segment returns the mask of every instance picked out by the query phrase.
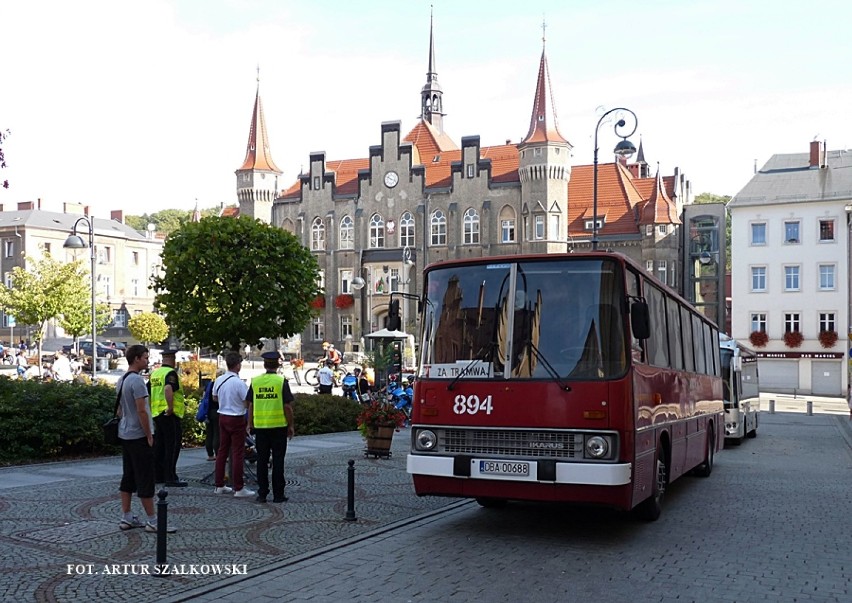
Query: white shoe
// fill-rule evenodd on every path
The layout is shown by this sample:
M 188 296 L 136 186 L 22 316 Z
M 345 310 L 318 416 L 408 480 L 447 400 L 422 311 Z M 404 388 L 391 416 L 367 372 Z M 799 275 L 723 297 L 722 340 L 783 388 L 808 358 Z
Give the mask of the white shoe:
M 214 494 L 229 494 L 233 492 L 233 488 L 226 486 L 222 486 L 224 487 L 218 487 L 214 488 Z
M 234 497 L 252 497 L 256 495 L 256 492 L 250 489 L 244 487 L 240 490 L 239 490 L 234 493 Z

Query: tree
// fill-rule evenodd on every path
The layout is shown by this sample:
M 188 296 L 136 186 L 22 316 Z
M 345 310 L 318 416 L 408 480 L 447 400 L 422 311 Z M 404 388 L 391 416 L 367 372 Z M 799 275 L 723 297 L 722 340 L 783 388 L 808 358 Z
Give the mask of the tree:
M 26 257 L 26 263 L 30 268 L 18 266 L 13 268 L 11 274 L 11 288 L 0 287 L 0 308 L 14 316 L 17 322 L 36 326 L 32 336 L 38 346 L 38 355 L 41 359 L 41 345 L 47 321 L 60 316 L 71 308 L 81 291 L 86 292 L 86 273 L 80 261 L 62 264 L 46 253 L 39 261 Z
M 718 195 L 706 192 L 698 195 L 694 198 L 694 204 L 702 204 L 721 203 L 726 205 L 731 200 L 731 196 L 725 195 Z M 732 266 L 731 247 L 731 218 L 730 213 L 726 211 L 726 270 L 730 271 Z
M 186 210 L 169 209 L 149 214 L 142 214 L 141 216 L 131 215 L 125 216 L 125 223 L 135 230 L 142 231 L 147 230 L 148 224 L 154 224 L 157 231 L 167 236 L 171 234 L 183 225 L 191 221 L 193 210 Z M 218 216 L 219 211 L 219 207 L 213 207 L 200 210 L 201 217 Z
M 147 343 L 160 342 L 164 340 L 168 337 L 169 331 L 166 321 L 159 314 L 151 313 L 141 313 L 131 317 L 128 323 L 128 327 L 132 336 L 142 342 Z
M 318 265 L 312 254 L 289 232 L 244 216 L 237 218 L 207 217 L 196 223 L 187 223 L 167 239 L 161 255 L 164 274 L 152 278 L 155 295 L 155 308 L 163 314 L 171 328 L 191 345 L 212 348 L 238 350 L 243 342 L 259 346 L 262 338 L 282 337 L 302 331 L 312 317 L 311 301 L 321 292 L 317 282 Z
M 75 292 L 69 298 L 68 304 L 59 318 L 59 326 L 76 341 L 81 335 L 91 335 L 91 305 L 90 290 Z M 96 303 L 95 330 L 96 334 L 102 332 L 112 322 L 112 318 L 109 306 L 103 303 Z

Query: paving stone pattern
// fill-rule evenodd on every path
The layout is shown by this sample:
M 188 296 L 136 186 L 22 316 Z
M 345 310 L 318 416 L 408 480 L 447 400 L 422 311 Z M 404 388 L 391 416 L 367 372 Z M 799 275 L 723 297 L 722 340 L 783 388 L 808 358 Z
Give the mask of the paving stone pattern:
M 372 535 L 369 539 L 332 548 L 318 555 L 283 563 L 279 569 L 243 580 L 225 580 L 213 591 L 196 590 L 189 597 L 171 599 L 208 602 L 285 601 L 336 603 L 341 601 L 424 602 L 569 602 L 604 601 L 608 603 L 681 602 L 717 603 L 769 601 L 780 602 L 852 602 L 852 433 L 847 416 L 763 413 L 757 437 L 722 451 L 710 478 L 684 477 L 670 486 L 662 517 L 655 523 L 642 523 L 623 513 L 561 505 L 513 503 L 503 510 L 481 509 L 473 503 L 460 504 Z
M 265 566 L 373 531 L 378 527 L 445 506 L 452 500 L 415 497 L 405 466 L 408 432 L 394 436 L 394 457 L 380 460 L 364 459 L 360 442 L 346 449 L 287 455 L 288 503 L 262 505 L 252 500 L 212 494 L 213 487 L 200 483 L 213 469 L 213 462 L 184 468 L 180 475 L 191 483 L 188 488 L 171 490 L 167 499 L 170 522 L 180 529 L 168 537 L 168 564 L 244 564 L 250 576 L 260 574 Z M 27 487 L 0 489 L 0 601 L 111 601 L 138 600 L 141 592 L 147 600 L 159 600 L 221 580 L 221 576 L 190 575 L 165 577 L 131 574 L 135 571 L 153 571 L 156 558 L 156 536 L 141 529 L 119 531 L 118 476 L 75 478 Z M 356 460 L 356 522 L 343 521 L 347 508 L 347 459 Z M 104 575 L 105 564 L 131 564 L 120 570 L 132 575 Z M 92 566 L 79 569 L 84 573 L 68 572 L 67 565 Z M 48 473 L 62 472 L 62 463 L 44 470 Z M 142 509 L 134 498 L 134 513 Z M 121 459 L 111 459 L 120 468 Z

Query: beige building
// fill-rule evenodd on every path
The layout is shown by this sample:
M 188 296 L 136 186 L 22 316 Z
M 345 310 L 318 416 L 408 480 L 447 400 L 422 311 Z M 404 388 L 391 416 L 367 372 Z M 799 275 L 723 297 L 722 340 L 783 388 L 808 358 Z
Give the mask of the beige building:
M 431 29 L 426 83 L 419 93 L 420 117 L 407 132 L 397 120 L 380 124 L 378 140 L 363 158 L 328 160 L 323 152 L 309 154 L 308 169 L 282 191 L 276 186 L 281 172 L 272 160 L 259 91 L 256 97 L 245 160 L 236 172 L 239 213 L 273 223 L 295 234 L 316 255 L 326 296 L 314 303 L 321 311 L 303 337 L 304 349 L 318 351 L 322 339 L 340 343 L 351 337 L 355 342 L 386 324 L 390 291 L 420 293 L 419 273 L 425 265 L 448 259 L 528 253 L 563 253 L 592 247 L 594 165 L 574 165 L 570 142 L 558 125 L 544 46 L 531 95 L 532 105 L 527 135 L 520 141 L 485 147 L 478 136 L 463 137 L 458 144 L 444 129 L 445 104 L 435 65 L 434 40 Z M 633 257 L 672 288 L 683 290 L 681 215 L 685 204 L 691 203 L 689 183 L 677 169 L 672 176 L 650 173 L 641 141 L 635 163 L 615 161 L 598 165 L 598 249 L 614 249 Z M 402 301 L 403 329 L 414 333 L 415 303 Z M 617 142 L 608 124 L 601 129 L 601 148 L 608 149 Z M 353 281 L 359 277 L 367 283 L 360 291 L 353 288 Z
M 41 200 L 17 203 L 15 209 L 0 206 L 0 270 L 6 286 L 11 286 L 11 273 L 15 266 L 26 266 L 26 258 L 38 259 L 45 253 L 66 261 L 81 259 L 87 271 L 91 265 L 90 249 L 67 249 L 63 246 L 78 220 L 84 216 L 94 224 L 96 300 L 109 305 L 114 322 L 100 336 L 122 341 L 128 339 L 127 321 L 134 314 L 153 311 L 154 294 L 148 287 L 151 275 L 159 269 L 163 241 L 153 232 L 140 233 L 124 224 L 122 212 L 112 212 L 112 219 L 102 219 L 89 215 L 88 208 L 79 204 L 65 203 L 60 211 L 52 211 L 42 206 Z M 18 324 L 10 325 L 10 317 L 0 311 L 0 339 L 6 341 L 30 338 L 33 326 Z M 82 220 L 78 225 L 77 232 L 88 247 L 89 239 L 89 226 Z M 56 324 L 49 324 L 46 337 L 61 337 L 66 336 Z

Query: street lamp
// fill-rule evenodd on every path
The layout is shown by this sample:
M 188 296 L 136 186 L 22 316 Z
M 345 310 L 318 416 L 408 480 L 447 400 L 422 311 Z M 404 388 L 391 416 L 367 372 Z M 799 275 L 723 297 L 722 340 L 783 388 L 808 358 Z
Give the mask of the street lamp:
M 638 126 L 638 120 L 634 112 L 626 108 L 618 107 L 605 112 L 598 121 L 596 126 L 594 144 L 593 196 L 592 250 L 597 250 L 598 240 L 597 198 L 598 194 L 598 135 L 600 127 L 605 118 L 616 111 L 625 111 L 633 117 L 634 125 L 633 129 L 626 135 L 619 134 L 619 129 L 624 127 L 626 123 L 624 119 L 620 118 L 614 127 L 615 134 L 623 139 L 618 142 L 613 151 L 617 155 L 623 157 L 628 158 L 636 152 L 636 148 L 627 138 L 635 132 Z
M 83 221 L 88 227 L 89 243 L 91 266 L 91 322 L 92 352 L 91 356 L 92 362 L 92 385 L 96 383 L 97 368 L 96 325 L 96 279 L 95 275 L 96 267 L 96 259 L 94 241 L 94 232 L 93 219 L 83 216 L 76 220 L 73 227 L 72 234 L 68 236 L 63 245 L 64 248 L 73 249 L 84 249 L 86 245 L 83 240 L 77 233 L 78 225 Z
M 368 325 L 365 335 L 372 331 L 372 288 L 367 290 L 369 303 L 369 314 L 368 312 L 369 327 Z M 359 291 L 363 289 L 367 283 L 361 276 L 354 277 L 352 280 L 351 286 L 354 290 Z

